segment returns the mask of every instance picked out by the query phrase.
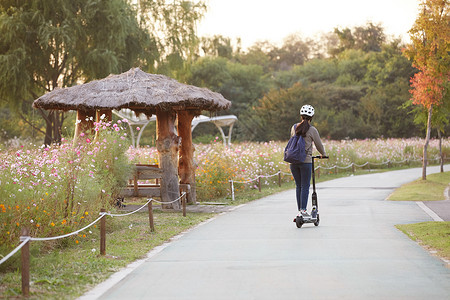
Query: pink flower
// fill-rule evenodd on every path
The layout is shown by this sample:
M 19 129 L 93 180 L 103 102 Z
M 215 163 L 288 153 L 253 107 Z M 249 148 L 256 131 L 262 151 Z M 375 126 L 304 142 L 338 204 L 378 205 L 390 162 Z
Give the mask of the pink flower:
M 88 137 L 86 140 L 87 143 L 90 143 L 91 141 Z
M 139 131 L 140 129 L 140 127 L 137 127 L 136 130 Z

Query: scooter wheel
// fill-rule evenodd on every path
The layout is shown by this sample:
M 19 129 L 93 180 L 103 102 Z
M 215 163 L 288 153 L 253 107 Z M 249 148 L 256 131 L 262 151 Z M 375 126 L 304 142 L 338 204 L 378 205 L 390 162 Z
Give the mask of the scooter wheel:
M 297 217 L 296 220 L 296 224 L 297 228 L 301 228 L 304 223 L 303 218 L 304 217 L 299 216 L 301 217 Z
M 319 216 L 320 215 L 317 215 L 317 219 L 314 223 L 315 226 L 318 226 L 320 221 Z

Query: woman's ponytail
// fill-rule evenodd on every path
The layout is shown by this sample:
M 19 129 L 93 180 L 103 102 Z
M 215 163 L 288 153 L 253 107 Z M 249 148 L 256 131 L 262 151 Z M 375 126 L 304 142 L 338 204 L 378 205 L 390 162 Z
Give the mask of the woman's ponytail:
M 304 115 L 302 115 L 302 120 L 300 124 L 298 125 L 297 126 L 295 130 L 296 135 L 300 135 L 304 137 L 306 136 L 306 134 L 310 127 L 311 126 L 309 121 L 311 121 L 312 117 Z

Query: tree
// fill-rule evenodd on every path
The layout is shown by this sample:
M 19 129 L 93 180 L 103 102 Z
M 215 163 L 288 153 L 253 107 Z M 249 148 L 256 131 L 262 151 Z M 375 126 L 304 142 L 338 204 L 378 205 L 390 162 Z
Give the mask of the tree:
M 226 99 L 230 99 L 233 104 L 226 114 L 235 114 L 239 119 L 239 124 L 234 132 L 239 135 L 246 130 L 244 129 L 248 126 L 245 118 L 241 118 L 241 114 L 252 106 L 268 89 L 268 85 L 263 76 L 264 74 L 261 66 L 257 65 L 244 65 L 240 63 L 230 61 L 223 57 L 205 57 L 196 61 L 191 67 L 191 73 L 188 79 L 188 83 L 194 85 L 208 88 L 223 95 Z
M 413 61 L 413 66 L 419 70 L 411 80 L 411 91 L 413 103 L 424 107 L 428 110 L 426 137 L 423 152 L 423 162 L 422 179 L 426 181 L 427 150 L 431 132 L 431 123 L 433 112 L 433 107 L 441 105 L 445 99 L 445 84 L 447 84 L 450 77 L 450 31 L 449 0 L 425 0 L 420 5 L 420 13 L 413 26 L 409 32 L 412 43 L 405 50 L 405 54 L 409 59 Z
M 123 0 L 100 1 L 88 0 L 61 0 L 56 4 L 51 0 L 36 0 L 32 1 L 1 1 L 0 9 L 0 101 L 16 108 L 19 113 L 31 105 L 32 100 L 47 92 L 59 87 L 71 86 L 77 83 L 107 76 L 111 73 L 123 72 L 138 64 L 152 65 L 159 56 L 155 40 L 146 29 L 139 26 L 135 11 Z M 48 144 L 61 142 L 61 127 L 65 117 L 64 112 L 39 110 L 46 123 L 44 143 Z
M 333 47 L 329 49 L 329 54 L 334 56 L 346 50 L 351 49 L 360 50 L 365 52 L 376 51 L 381 51 L 382 46 L 386 39 L 382 25 L 378 25 L 368 22 L 365 27 L 363 26 L 358 26 L 353 29 L 348 28 L 340 29 L 335 27 L 334 34 L 338 37 L 339 41 L 336 45 L 330 47 Z
M 203 16 L 206 11 L 206 4 L 202 1 L 170 0 L 138 0 L 138 9 L 141 22 L 151 33 L 157 37 L 158 47 L 161 59 L 158 63 L 157 68 L 158 73 L 165 74 L 181 81 L 185 81 L 188 74 L 187 68 L 193 60 L 198 59 L 200 39 L 196 36 L 196 27 L 197 23 Z
M 231 39 L 220 35 L 216 35 L 211 38 L 207 38 L 205 37 L 201 38 L 201 47 L 203 51 L 206 56 L 220 57 L 224 57 L 232 60 L 233 54 L 233 48 L 231 44 Z

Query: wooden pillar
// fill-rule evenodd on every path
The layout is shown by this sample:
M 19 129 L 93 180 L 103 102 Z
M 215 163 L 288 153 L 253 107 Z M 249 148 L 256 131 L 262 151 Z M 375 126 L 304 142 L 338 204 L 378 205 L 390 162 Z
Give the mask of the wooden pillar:
M 96 121 L 97 123 L 102 122 L 111 122 L 112 120 L 112 110 L 108 109 L 105 109 L 101 110 L 97 110 L 96 113 Z M 95 141 L 98 141 L 99 137 L 99 131 L 95 132 Z M 101 117 L 104 115 L 104 116 L 102 119 Z
M 196 204 L 196 196 L 195 173 L 196 165 L 194 161 L 193 154 L 195 150 L 192 141 L 191 124 L 196 112 L 190 111 L 178 111 L 178 133 L 181 138 L 181 145 L 179 155 L 178 169 L 178 173 L 180 178 L 180 183 L 190 185 L 190 192 L 187 199 L 190 204 Z
M 103 109 L 101 110 L 97 110 L 96 121 L 98 122 L 102 121 L 105 122 L 112 121 L 112 110 L 110 109 Z M 103 114 L 104 116 L 104 118 L 102 120 L 101 117 Z
M 93 132 L 94 126 L 94 122 L 96 119 L 96 110 L 78 110 L 77 113 L 76 125 L 74 137 L 74 144 L 76 143 L 81 133 L 88 134 L 92 134 Z
M 179 189 L 179 184 L 177 168 L 178 150 L 180 142 L 180 138 L 175 133 L 175 125 L 176 115 L 174 111 L 159 111 L 156 113 L 157 119 L 157 137 L 156 144 L 159 155 L 159 166 L 163 171 L 161 182 L 161 198 L 162 202 L 169 202 L 178 198 L 180 194 Z M 172 208 L 176 209 L 180 208 L 179 202 L 172 203 Z

